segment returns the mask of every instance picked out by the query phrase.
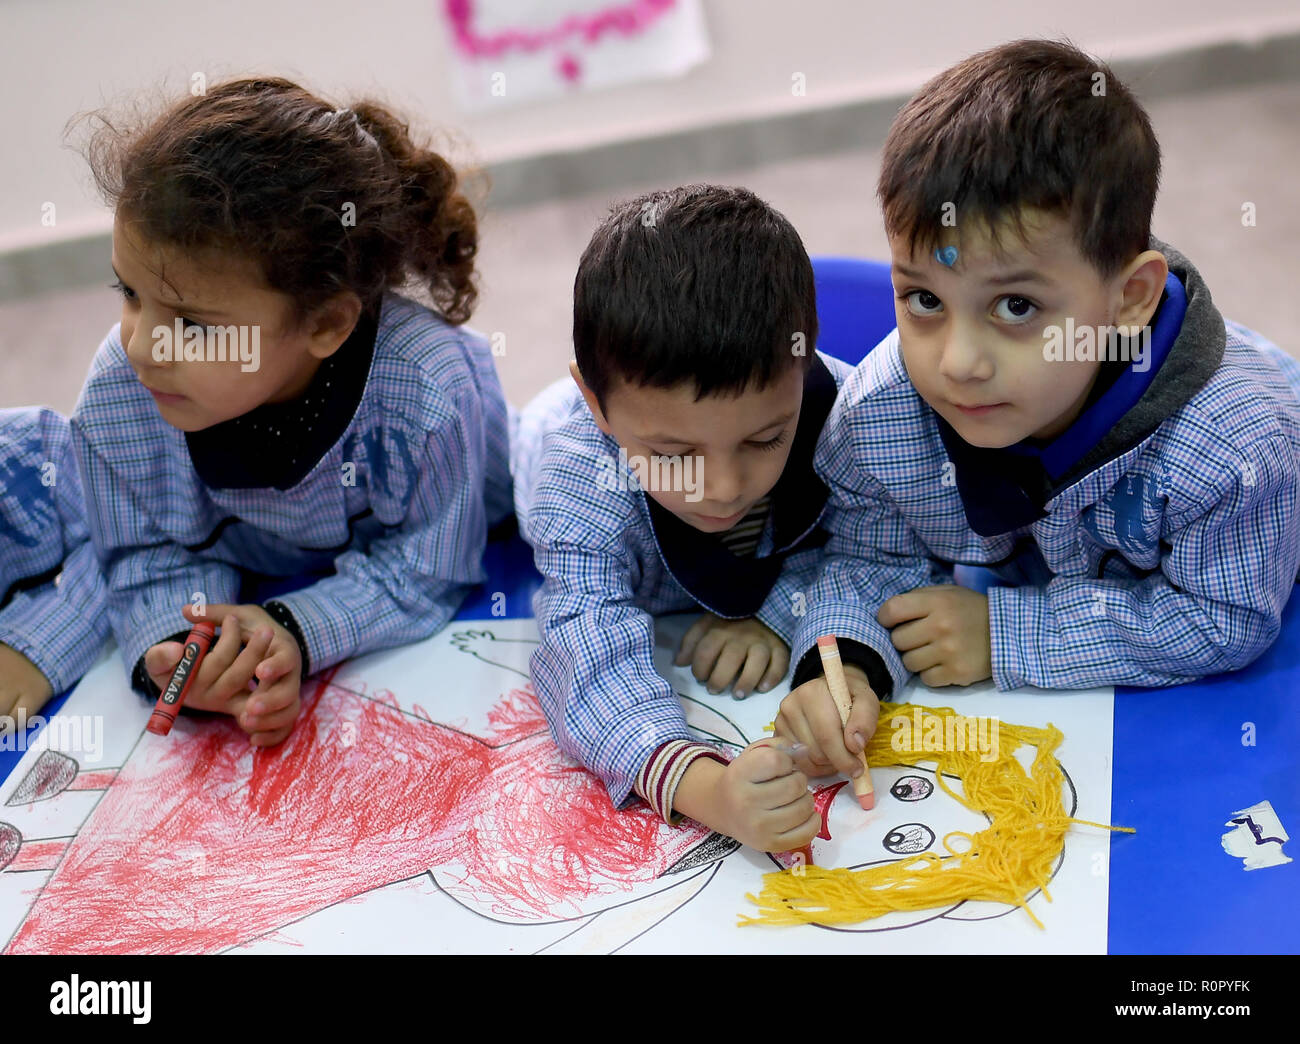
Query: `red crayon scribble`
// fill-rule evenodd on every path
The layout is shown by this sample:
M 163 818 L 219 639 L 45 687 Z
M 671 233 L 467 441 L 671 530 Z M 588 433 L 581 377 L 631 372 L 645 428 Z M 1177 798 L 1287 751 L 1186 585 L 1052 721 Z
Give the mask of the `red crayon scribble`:
M 107 789 L 116 777 L 117 773 L 116 768 L 107 770 L 87 771 L 80 772 L 68 785 L 67 789 L 75 791 Z
M 21 872 L 39 870 L 51 870 L 55 868 L 68 845 L 68 839 L 40 839 L 23 843 L 15 852 L 6 869 L 10 872 Z
M 711 832 L 695 823 L 672 829 L 642 807 L 617 811 L 598 779 L 561 755 L 550 738 L 537 699 L 528 688 L 507 693 L 491 710 L 489 736 L 479 737 L 403 713 L 387 693 L 368 698 L 323 681 L 310 693 L 295 731 L 279 748 L 255 751 L 232 720 L 180 720 L 167 739 L 145 736 L 67 850 L 6 952 L 35 953 L 215 952 L 248 942 L 305 916 L 378 887 L 439 868 L 445 890 L 479 912 L 505 919 L 534 922 L 591 913 L 607 895 L 622 901 L 638 882 L 652 882 Z

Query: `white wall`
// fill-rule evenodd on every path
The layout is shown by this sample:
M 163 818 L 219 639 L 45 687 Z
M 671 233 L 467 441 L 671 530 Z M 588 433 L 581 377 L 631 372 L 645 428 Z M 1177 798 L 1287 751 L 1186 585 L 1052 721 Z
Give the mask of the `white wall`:
M 92 190 L 83 160 L 61 144 L 68 116 L 164 83 L 180 92 L 196 70 L 213 79 L 256 72 L 289 76 L 336 98 L 373 90 L 431 124 L 454 130 L 473 143 L 473 158 L 486 162 L 740 118 L 906 92 L 954 60 L 981 47 L 1021 36 L 1064 36 L 1107 59 L 1153 54 L 1214 41 L 1247 40 L 1300 28 L 1297 0 L 1006 0 L 990 5 L 961 0 L 880 3 L 851 0 L 703 0 L 714 53 L 711 61 L 678 81 L 642 84 L 533 105 L 467 114 L 457 105 L 446 63 L 449 54 L 437 0 L 315 0 L 232 0 L 210 4 L 176 4 L 174 0 L 0 0 L 0 91 L 4 147 L 0 162 L 0 251 L 105 230 L 112 224 Z M 793 97 L 790 78 L 797 71 L 806 75 L 807 95 Z M 41 206 L 54 201 L 58 223 L 42 228 Z

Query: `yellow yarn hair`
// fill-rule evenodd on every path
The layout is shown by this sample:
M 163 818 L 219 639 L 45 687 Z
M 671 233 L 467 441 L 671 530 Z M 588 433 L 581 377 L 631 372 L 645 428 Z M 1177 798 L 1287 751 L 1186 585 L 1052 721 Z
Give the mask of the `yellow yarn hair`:
M 866 750 L 871 765 L 912 765 L 935 762 L 937 784 L 953 799 L 990 819 L 989 827 L 975 834 L 954 831 L 942 838 L 947 857 L 927 852 L 891 863 L 857 870 L 811 866 L 766 873 L 761 896 L 746 895 L 761 910 L 757 917 L 742 916 L 739 923 L 781 925 L 812 923 L 831 925 L 855 923 L 893 911 L 917 911 L 974 899 L 1021 907 L 1040 928 L 1044 927 L 1026 903 L 1037 888 L 1051 901 L 1047 886 L 1071 823 L 1133 833 L 1133 829 L 1109 826 L 1067 816 L 1062 801 L 1064 774 L 1054 752 L 1065 737 L 1051 723 L 1044 729 L 998 722 L 998 758 L 983 762 L 980 750 L 923 750 L 922 736 L 932 734 L 929 719 L 938 718 L 937 727 L 945 727 L 947 717 L 960 717 L 953 709 L 882 703 L 879 724 Z M 920 710 L 923 730 L 911 729 L 910 744 L 900 750 L 893 747 L 904 731 L 889 724 L 897 716 L 913 717 Z M 1014 753 L 1026 744 L 1037 748 L 1029 776 Z M 945 772 L 961 779 L 964 795 L 957 793 L 944 781 Z M 964 839 L 968 846 L 959 852 L 951 843 L 954 838 Z

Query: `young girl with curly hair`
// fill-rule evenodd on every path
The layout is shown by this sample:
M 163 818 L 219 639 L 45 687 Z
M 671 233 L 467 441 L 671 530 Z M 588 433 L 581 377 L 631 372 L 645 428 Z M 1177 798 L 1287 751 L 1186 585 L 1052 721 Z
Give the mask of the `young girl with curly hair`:
M 506 406 L 487 341 L 462 327 L 475 303 L 476 216 L 447 160 L 413 141 L 405 122 L 377 102 L 338 108 L 286 79 L 256 78 L 228 82 L 182 100 L 139 128 L 124 130 L 102 116 L 87 155 L 100 189 L 115 210 L 112 259 L 123 315 L 101 344 L 71 423 L 91 533 L 107 585 L 109 618 L 136 688 L 154 696 L 176 665 L 188 625 L 206 618 L 221 628 L 186 702 L 192 708 L 233 714 L 257 747 L 285 739 L 299 712 L 301 679 L 355 655 L 427 637 L 449 622 L 469 588 L 485 579 L 481 564 L 488 528 L 510 512 Z M 425 293 L 425 305 L 396 292 L 413 285 Z

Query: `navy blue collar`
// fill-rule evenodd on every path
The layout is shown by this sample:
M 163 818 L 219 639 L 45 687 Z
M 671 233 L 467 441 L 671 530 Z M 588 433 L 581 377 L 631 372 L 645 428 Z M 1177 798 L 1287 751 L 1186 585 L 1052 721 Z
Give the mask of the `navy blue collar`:
M 1186 292 L 1179 278 L 1171 271 L 1167 277 L 1164 296 L 1152 321 L 1147 366 L 1140 373 L 1129 363 L 1106 391 L 1089 403 L 1067 430 L 1046 444 L 1029 439 L 1008 448 L 1010 452 L 1037 455 L 1053 481 L 1059 481 L 1088 453 L 1098 445 L 1119 421 L 1142 399 L 1171 349 L 1181 328 L 1187 306 Z M 1121 337 L 1116 343 L 1122 351 L 1128 351 L 1129 344 Z
M 1151 329 L 1148 364 L 1141 372 L 1123 363 L 1118 376 L 1105 387 L 1096 388 L 1078 417 L 1067 430 L 1046 443 L 1029 437 L 1009 447 L 996 449 L 974 447 L 964 441 L 937 413 L 933 413 L 943 443 L 954 466 L 958 490 L 971 528 L 981 536 L 994 536 L 1021 529 L 1046 516 L 1043 508 L 1075 466 L 1094 450 L 1115 426 L 1145 395 L 1177 338 L 1187 307 L 1186 289 L 1171 271 Z M 1129 345 L 1122 337 L 1116 343 L 1124 358 L 1132 358 Z M 1112 457 L 1124 452 L 1128 446 L 1117 446 Z

